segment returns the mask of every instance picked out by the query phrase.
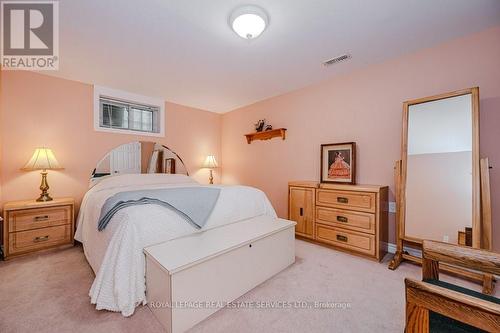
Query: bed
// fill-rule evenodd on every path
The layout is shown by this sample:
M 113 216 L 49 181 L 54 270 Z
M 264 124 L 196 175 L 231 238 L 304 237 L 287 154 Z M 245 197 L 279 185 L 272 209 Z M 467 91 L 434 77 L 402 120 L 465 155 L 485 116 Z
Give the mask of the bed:
M 91 187 L 85 195 L 80 208 L 75 239 L 82 243 L 85 255 L 96 276 L 89 293 L 91 300 L 98 310 L 102 309 L 119 312 L 124 316 L 131 316 L 138 305 L 147 304 L 145 280 L 145 260 L 143 248 L 193 233 L 200 232 L 265 214 L 276 219 L 276 214 L 266 195 L 258 189 L 244 186 L 201 185 L 186 174 L 151 173 L 141 174 L 118 173 L 117 175 L 109 175 L 91 180 Z M 220 189 L 218 198 L 204 226 L 200 230 L 185 221 L 178 213 L 159 205 L 149 204 L 126 207 L 116 212 L 105 229 L 99 232 L 97 226 L 102 208 L 108 199 L 119 193 L 142 190 L 200 188 L 207 187 Z

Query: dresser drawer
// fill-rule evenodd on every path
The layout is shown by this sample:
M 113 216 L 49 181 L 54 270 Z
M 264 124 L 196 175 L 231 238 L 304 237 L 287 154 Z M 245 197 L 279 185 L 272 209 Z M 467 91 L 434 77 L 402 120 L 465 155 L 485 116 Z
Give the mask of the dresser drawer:
M 368 192 L 361 192 L 343 191 L 323 189 L 317 189 L 317 200 L 316 204 L 326 206 L 362 211 L 375 213 L 376 209 L 376 194 Z
M 316 212 L 316 222 L 330 225 L 334 227 L 340 227 L 362 232 L 367 232 L 373 234 L 375 233 L 375 215 L 370 213 L 358 212 L 340 209 L 321 207 L 317 207 Z
M 70 224 L 72 220 L 72 206 L 61 206 L 57 207 L 53 207 L 40 209 L 28 209 L 9 212 L 8 216 L 9 228 L 9 232 L 15 232 L 19 231 L 30 230 L 52 226 L 67 224 Z
M 373 256 L 376 256 L 375 247 L 375 236 L 373 235 L 327 226 L 326 225 L 316 224 L 316 235 L 317 239 L 327 243 L 353 251 L 362 253 Z
M 20 252 L 26 252 L 64 244 L 68 244 L 72 242 L 71 231 L 71 224 L 67 224 L 63 225 L 32 230 L 16 232 L 9 235 L 9 253 L 14 254 Z

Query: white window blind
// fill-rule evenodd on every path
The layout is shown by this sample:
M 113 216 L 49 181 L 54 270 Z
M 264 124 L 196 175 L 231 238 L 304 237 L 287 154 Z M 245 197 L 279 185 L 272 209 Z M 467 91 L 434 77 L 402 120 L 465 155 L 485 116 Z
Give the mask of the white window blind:
M 142 132 L 155 133 L 160 133 L 160 107 L 120 100 L 104 96 L 99 96 L 99 125 L 103 128 L 117 129 Z

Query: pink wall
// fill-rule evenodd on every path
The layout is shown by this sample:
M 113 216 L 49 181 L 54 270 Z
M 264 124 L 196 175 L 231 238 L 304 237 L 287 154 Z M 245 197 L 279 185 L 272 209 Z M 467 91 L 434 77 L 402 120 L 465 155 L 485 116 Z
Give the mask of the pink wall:
M 500 253 L 500 96 L 481 98 L 481 111 L 480 118 L 481 130 L 480 134 L 481 146 L 481 153 L 483 157 L 488 157 L 491 166 L 490 175 L 491 196 L 492 204 L 493 230 L 493 246 L 496 251 Z
M 358 183 L 387 184 L 394 190 L 393 167 L 395 160 L 400 158 L 402 103 L 407 100 L 475 86 L 480 87 L 482 113 L 489 119 L 496 119 L 496 124 L 483 124 L 483 130 L 498 134 L 482 134 L 483 142 L 484 154 L 489 153 L 493 164 L 499 166 L 492 170 L 493 183 L 499 183 L 500 159 L 498 150 L 500 83 L 500 27 L 488 30 L 363 69 L 303 89 L 270 99 L 224 114 L 222 120 L 222 132 L 223 182 L 248 184 L 262 189 L 267 193 L 280 216 L 285 217 L 287 209 L 287 181 L 292 180 L 319 180 L 319 168 L 320 144 L 325 143 L 356 141 L 358 150 Z M 276 128 L 283 127 L 288 128 L 286 140 L 257 141 L 248 146 L 242 134 L 253 131 L 252 124 L 263 117 Z M 495 224 L 500 225 L 500 190 L 494 190 L 495 214 Z M 500 250 L 500 227 L 494 226 L 495 249 Z M 391 216 L 390 241 L 394 243 L 394 216 Z
M 117 145 L 135 140 L 156 141 L 170 147 L 182 157 L 192 175 L 201 182 L 208 182 L 208 171 L 198 169 L 208 154 L 220 155 L 221 115 L 166 102 L 166 138 L 160 138 L 97 132 L 93 128 L 93 87 L 90 85 L 29 72 L 3 71 L 2 76 L 2 96 L 0 107 L 3 111 L 0 117 L 0 141 L 3 147 L 0 159 L 2 195 L 1 202 L 13 200 L 36 198 L 39 192 L 40 172 L 24 172 L 19 170 L 29 158 L 36 147 L 42 145 L 52 148 L 57 158 L 65 169 L 61 171 L 49 171 L 50 192 L 54 196 L 72 196 L 80 201 L 88 186 L 89 174 L 105 153 Z M 215 172 L 216 180 L 219 181 L 219 173 Z
M 227 183 L 241 183 L 259 187 L 267 193 L 280 216 L 286 216 L 287 204 L 287 184 L 288 180 L 319 180 L 319 144 L 324 143 L 356 141 L 358 145 L 358 183 L 389 184 L 393 191 L 393 163 L 400 155 L 401 107 L 404 100 L 475 86 L 479 86 L 481 95 L 481 147 L 483 156 L 489 156 L 493 168 L 491 173 L 494 226 L 494 248 L 500 250 L 500 201 L 500 156 L 498 147 L 500 114 L 500 27 L 492 29 L 380 64 L 375 65 L 293 92 L 257 103 L 228 113 L 223 116 L 166 102 L 166 137 L 157 140 L 178 152 L 184 159 L 190 171 L 198 180 L 206 182 L 207 172 L 198 168 L 207 154 L 214 154 L 221 160 L 224 170 L 223 181 Z M 98 160 L 108 151 L 119 144 L 136 140 L 152 140 L 148 137 L 102 133 L 93 130 L 92 91 L 91 85 L 28 72 L 3 71 L 0 78 L 0 202 L 37 197 L 40 178 L 38 172 L 23 172 L 19 170 L 37 145 L 45 145 L 52 148 L 65 170 L 50 172 L 51 193 L 55 196 L 73 196 L 80 200 L 87 187 L 88 176 Z M 288 127 L 287 140 L 257 141 L 248 146 L 242 134 L 253 131 L 252 123 L 264 117 L 276 127 Z M 394 240 L 394 217 L 391 221 L 391 241 Z M 217 181 L 221 172 L 215 172 Z
M 0 130 L 2 127 L 2 113 L 3 109 L 2 96 L 3 72 L 1 66 L 0 67 Z M 0 204 L 2 201 L 2 185 L 1 181 L 2 167 L 2 150 L 3 152 L 2 138 L 1 131 L 0 133 Z M 2 233 L 2 237 L 0 237 L 1 239 L 3 236 L 3 231 Z

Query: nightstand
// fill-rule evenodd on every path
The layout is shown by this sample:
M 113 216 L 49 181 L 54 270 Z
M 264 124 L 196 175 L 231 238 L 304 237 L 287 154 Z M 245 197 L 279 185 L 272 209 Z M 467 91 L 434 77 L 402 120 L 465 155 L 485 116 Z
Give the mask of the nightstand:
M 5 260 L 15 257 L 53 248 L 65 247 L 73 245 L 74 225 L 74 199 L 70 198 L 59 198 L 51 201 L 43 202 L 36 202 L 35 200 L 8 202 L 4 204 L 3 217 L 3 228 L 4 258 Z

